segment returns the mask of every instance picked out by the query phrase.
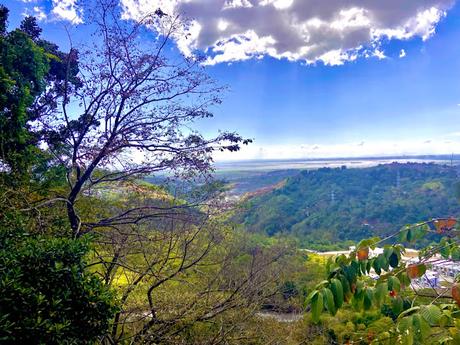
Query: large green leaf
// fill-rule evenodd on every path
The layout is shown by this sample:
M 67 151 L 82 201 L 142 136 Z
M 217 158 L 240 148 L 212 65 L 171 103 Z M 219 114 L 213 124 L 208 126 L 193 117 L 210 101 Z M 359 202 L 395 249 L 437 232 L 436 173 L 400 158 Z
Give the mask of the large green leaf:
M 319 292 L 313 296 L 311 302 L 311 306 L 312 318 L 315 323 L 319 323 L 320 316 L 323 310 L 323 296 L 321 292 Z
M 382 261 L 378 259 L 380 258 L 378 258 L 373 261 L 372 266 L 373 267 L 376 274 L 380 275 L 381 273 L 382 268 L 380 262 Z
M 393 252 L 393 248 L 390 246 L 385 246 L 384 249 L 383 256 L 387 259 L 389 259 L 390 256 Z
M 335 305 L 334 298 L 333 294 L 331 290 L 327 288 L 323 288 L 321 291 L 324 297 L 324 303 L 326 307 L 330 314 L 334 316 L 335 315 L 337 310 Z
M 406 241 L 408 242 L 412 242 L 413 238 L 413 234 L 411 229 L 410 228 L 407 230 L 406 237 Z
M 388 287 L 386 282 L 381 282 L 383 283 L 378 283 L 375 288 L 375 299 L 378 306 L 380 306 L 383 302 L 388 292 Z
M 365 310 L 369 310 L 372 306 L 373 296 L 374 294 L 373 289 L 369 288 L 366 288 L 364 292 L 363 301 L 363 306 Z
M 394 251 L 390 256 L 388 261 L 389 261 L 390 266 L 394 268 L 398 266 L 399 260 L 398 256 Z
M 366 275 L 367 273 L 367 268 L 368 260 L 363 260 L 359 262 L 360 266 L 360 270 L 362 274 Z
M 436 305 L 430 304 L 431 305 L 423 306 L 421 309 L 420 313 L 425 320 L 431 325 L 438 325 L 441 318 L 442 314 L 441 310 Z
M 399 292 L 400 290 L 401 285 L 399 279 L 395 276 L 390 276 L 388 279 L 388 290 L 393 291 Z
M 347 298 L 347 302 L 350 297 L 351 299 L 351 290 L 350 285 L 348 281 L 345 276 L 341 275 L 340 277 L 339 275 L 339 279 L 342 284 L 344 298 Z
M 389 260 L 384 254 L 380 254 L 377 258 L 378 264 L 380 268 L 386 271 L 390 270 L 389 269 Z M 391 254 L 390 255 L 391 257 Z
M 405 345 L 412 345 L 414 342 L 414 337 L 413 320 L 413 316 L 409 316 L 401 319 L 398 323 L 397 327 L 400 334 L 400 344 Z
M 312 300 L 314 296 L 318 294 L 318 292 L 316 289 L 314 290 L 307 296 L 306 300 L 306 304 L 309 304 Z
M 393 298 L 391 304 L 392 304 L 391 306 L 392 310 L 395 315 L 399 315 L 403 310 L 403 301 L 401 297 L 400 296 L 396 296 L 398 297 Z
M 335 305 L 338 309 L 339 308 L 343 305 L 344 297 L 343 288 L 342 284 L 340 280 L 334 278 L 334 279 L 331 280 L 331 284 L 330 287 L 332 291 L 334 297 Z
M 418 314 L 414 314 L 413 317 L 413 325 L 414 335 L 416 339 L 420 342 L 422 342 L 427 338 L 430 333 L 431 328 L 429 324 L 427 322 L 422 316 Z

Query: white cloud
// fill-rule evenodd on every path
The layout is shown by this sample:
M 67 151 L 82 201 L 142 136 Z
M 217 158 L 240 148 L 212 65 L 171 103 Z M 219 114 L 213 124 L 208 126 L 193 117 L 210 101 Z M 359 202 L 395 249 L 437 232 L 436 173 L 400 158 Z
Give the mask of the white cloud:
M 373 53 L 373 56 L 377 57 L 380 60 L 387 58 L 386 57 L 385 53 L 379 49 L 377 48 L 376 48 Z
M 53 7 L 51 12 L 60 20 L 65 20 L 69 21 L 73 24 L 79 24 L 83 23 L 83 12 L 82 8 L 77 5 L 77 0 L 52 0 L 52 5 Z
M 399 56 L 399 58 L 403 58 L 407 55 L 405 50 L 403 49 L 401 49 Z
M 456 0 L 433 0 L 415 1 L 387 0 L 383 1 L 367 0 L 327 0 L 167 0 L 120 0 L 123 7 L 123 18 L 139 19 L 160 7 L 165 12 L 171 14 L 181 14 L 192 19 L 192 34 L 187 39 L 177 37 L 179 48 L 187 55 L 197 49 L 204 51 L 208 54 L 207 64 L 237 61 L 266 56 L 310 63 L 321 61 L 328 65 L 340 65 L 347 61 L 352 61 L 360 57 L 368 57 L 385 58 L 385 54 L 381 48 L 381 42 L 385 39 L 394 39 L 405 40 L 416 37 L 426 40 L 434 34 L 436 26 L 454 4 Z
M 34 6 L 33 9 L 33 13 L 32 15 L 37 18 L 38 21 L 45 21 L 47 18 L 47 16 L 43 8 L 38 6 Z

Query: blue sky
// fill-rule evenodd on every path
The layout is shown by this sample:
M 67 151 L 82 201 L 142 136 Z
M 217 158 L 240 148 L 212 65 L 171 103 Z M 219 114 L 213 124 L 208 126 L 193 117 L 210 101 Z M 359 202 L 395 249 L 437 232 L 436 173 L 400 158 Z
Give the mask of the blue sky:
M 175 7 L 168 10 L 198 11 L 204 9 L 196 18 L 201 30 L 199 35 L 193 36 L 195 44 L 180 48 L 185 53 L 192 49 L 204 51 L 210 56 L 207 68 L 209 74 L 221 83 L 230 87 L 222 105 L 214 110 L 215 118 L 198 124 L 199 130 L 210 135 L 218 130 L 234 130 L 255 140 L 254 144 L 236 154 L 219 156 L 218 159 L 295 158 L 405 154 L 460 153 L 460 4 L 450 0 L 427 1 L 429 8 L 416 7 L 399 10 L 397 1 L 388 1 L 390 7 L 381 9 L 365 5 L 366 1 L 361 1 L 365 14 L 375 22 L 355 24 L 372 29 L 374 37 L 369 40 L 341 27 L 339 36 L 336 29 L 329 36 L 324 28 L 332 14 L 342 19 L 348 13 L 333 6 L 336 0 L 329 1 L 331 6 L 306 19 L 321 18 L 323 27 L 321 32 L 309 31 L 310 41 L 316 38 L 324 47 L 322 51 L 314 52 L 308 44 L 291 35 L 292 31 L 300 29 L 286 22 L 285 29 L 277 18 L 309 9 L 295 9 L 296 2 L 287 0 L 264 0 L 272 3 L 256 11 L 255 0 L 237 0 L 232 3 L 243 8 L 246 1 L 251 5 L 252 16 L 261 15 L 250 28 L 244 28 L 250 46 L 232 45 L 239 34 L 234 28 L 249 24 L 244 11 L 239 18 L 234 13 L 223 15 L 214 32 L 207 16 L 215 18 L 226 11 L 221 7 L 211 7 L 208 0 L 195 0 L 195 8 L 175 0 Z M 80 38 L 84 36 L 85 27 L 77 24 L 85 19 L 76 1 L 68 0 L 62 2 L 9 0 L 5 3 L 11 10 L 10 26 L 16 26 L 24 12 L 41 14 L 45 38 L 67 45 L 63 25 L 69 26 L 71 33 Z M 133 18 L 142 4 L 142 0 L 121 0 Z M 342 49 L 339 57 L 330 54 L 338 48 Z M 279 26 L 270 29 L 267 20 Z M 354 20 L 363 20 L 356 11 Z M 421 13 L 426 15 L 427 20 L 421 21 Z M 404 34 L 396 31 L 405 26 Z M 278 44 L 286 36 L 286 43 Z M 290 12 L 282 6 L 290 6 Z

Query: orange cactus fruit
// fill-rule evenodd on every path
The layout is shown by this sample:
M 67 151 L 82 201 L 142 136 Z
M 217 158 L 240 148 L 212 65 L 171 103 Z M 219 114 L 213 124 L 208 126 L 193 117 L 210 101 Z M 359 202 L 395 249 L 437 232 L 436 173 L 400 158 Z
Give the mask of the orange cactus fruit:
M 396 297 L 397 295 L 397 291 L 393 290 L 392 289 L 389 293 L 390 296 L 392 297 Z
M 367 260 L 369 255 L 369 247 L 362 247 L 364 248 L 360 248 L 357 252 L 357 257 L 359 261 Z
M 453 285 L 451 290 L 452 296 L 452 297 L 459 306 L 460 306 L 460 283 L 457 283 Z

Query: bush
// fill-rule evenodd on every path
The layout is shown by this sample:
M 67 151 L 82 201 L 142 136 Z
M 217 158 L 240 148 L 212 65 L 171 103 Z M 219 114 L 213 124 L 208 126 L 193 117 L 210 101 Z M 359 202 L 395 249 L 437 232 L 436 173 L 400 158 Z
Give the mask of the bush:
M 112 293 L 107 289 L 99 279 L 86 271 L 84 257 L 88 250 L 88 241 L 59 238 L 40 237 L 32 237 L 26 234 L 0 230 L 0 343 L 38 344 L 71 344 L 92 343 L 107 331 L 109 322 L 116 310 Z

